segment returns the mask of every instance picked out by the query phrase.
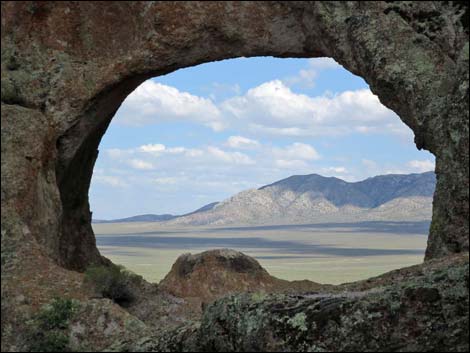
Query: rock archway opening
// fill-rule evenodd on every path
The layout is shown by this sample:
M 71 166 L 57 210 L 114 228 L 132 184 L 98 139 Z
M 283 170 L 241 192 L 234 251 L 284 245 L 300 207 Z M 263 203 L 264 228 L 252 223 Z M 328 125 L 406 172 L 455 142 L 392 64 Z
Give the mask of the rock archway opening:
M 351 72 L 363 78 L 385 106 L 393 110 L 414 133 L 416 146 L 436 155 L 437 186 L 434 198 L 433 217 L 426 254 L 427 259 L 468 251 L 468 26 L 465 8 L 458 3 L 433 3 L 430 9 L 425 3 L 399 4 L 379 2 L 363 7 L 358 3 L 336 2 L 286 3 L 196 3 L 157 3 L 146 6 L 143 2 L 106 5 L 106 21 L 96 15 L 103 12 L 98 3 L 25 5 L 12 3 L 2 5 L 5 31 L 3 56 L 2 101 L 6 104 L 1 114 L 7 125 L 16 126 L 19 114 L 33 122 L 20 131 L 34 131 L 35 140 L 15 132 L 12 139 L 4 142 L 6 168 L 14 161 L 38 161 L 39 164 L 15 164 L 16 173 L 4 174 L 2 205 L 10 205 L 3 213 L 25 226 L 10 229 L 15 234 L 22 228 L 38 242 L 48 256 L 69 269 L 84 270 L 89 264 L 103 261 L 96 247 L 87 195 L 99 142 L 113 116 L 126 96 L 147 79 L 199 64 L 239 57 L 271 56 L 282 58 L 302 58 L 331 57 Z M 32 20 L 30 30 L 16 31 L 15 19 L 23 16 Z M 32 41 L 38 45 L 25 48 L 24 43 Z M 78 18 L 84 25 L 75 26 Z M 139 20 L 128 14 L 139 14 Z
M 382 105 L 363 80 L 347 71 L 331 58 L 303 59 L 260 58 L 235 59 L 201 65 L 145 81 L 124 100 L 100 146 L 100 157 L 95 166 L 90 200 L 98 246 L 103 255 L 157 283 L 167 274 L 176 258 L 183 253 L 205 251 L 215 248 L 232 248 L 255 257 L 272 275 L 289 280 L 307 279 L 325 283 L 338 283 L 365 278 L 422 261 L 432 212 L 432 198 L 435 186 L 434 159 L 431 154 L 415 149 L 412 131 L 390 110 Z
M 288 350 L 388 350 L 392 347 L 432 350 L 468 350 L 468 301 L 469 197 L 469 7 L 463 2 L 264 1 L 94 2 L 31 2 L 5 1 L 1 3 L 2 31 L 2 189 L 2 267 L 2 351 L 28 347 L 31 317 L 41 304 L 52 303 L 53 298 L 64 296 L 82 301 L 82 310 L 70 331 L 60 325 L 47 336 L 39 329 L 38 338 L 73 338 L 76 327 L 92 333 L 76 346 L 105 350 L 139 351 L 151 349 L 165 351 L 181 347 L 185 350 L 251 351 Z M 413 132 L 417 149 L 430 151 L 435 157 L 436 189 L 433 199 L 432 220 L 423 265 L 335 289 L 348 290 L 342 298 L 298 296 L 302 288 L 294 295 L 268 299 L 255 295 L 236 296 L 207 309 L 200 326 L 190 319 L 182 326 L 162 331 L 161 305 L 166 306 L 164 320 L 173 317 L 173 305 L 163 300 L 156 307 L 144 300 L 134 306 L 137 321 L 108 301 L 97 301 L 82 291 L 82 274 L 90 265 L 109 263 L 98 250 L 92 226 L 88 193 L 99 142 L 123 100 L 143 82 L 181 69 L 232 58 L 261 56 L 281 58 L 332 58 L 350 72 L 364 79 L 383 105 L 395 112 Z M 254 277 L 266 275 L 254 262 L 232 252 L 223 251 L 199 256 L 184 256 L 175 266 L 176 275 L 206 272 L 197 266 L 204 258 L 239 272 L 243 282 L 243 270 L 251 269 Z M 333 311 L 339 325 L 316 325 Z M 144 292 L 153 293 L 156 287 L 142 281 Z M 383 294 L 375 292 L 358 292 L 386 285 Z M 104 317 L 110 325 L 94 325 Z M 355 325 L 355 317 L 360 317 L 365 325 Z M 438 335 L 432 327 L 444 328 Z

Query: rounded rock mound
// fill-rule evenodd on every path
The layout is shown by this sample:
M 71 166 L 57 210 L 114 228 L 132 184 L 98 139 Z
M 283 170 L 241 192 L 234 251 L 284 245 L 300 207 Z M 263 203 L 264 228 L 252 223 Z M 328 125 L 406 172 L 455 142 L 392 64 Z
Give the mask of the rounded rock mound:
M 171 270 L 159 284 L 161 289 L 175 296 L 185 298 L 200 298 L 202 302 L 208 302 L 228 294 L 255 291 L 263 291 L 270 292 L 285 286 L 288 282 L 272 276 L 253 258 L 235 250 L 227 249 L 208 250 L 194 255 L 188 253 L 180 256 L 173 265 Z

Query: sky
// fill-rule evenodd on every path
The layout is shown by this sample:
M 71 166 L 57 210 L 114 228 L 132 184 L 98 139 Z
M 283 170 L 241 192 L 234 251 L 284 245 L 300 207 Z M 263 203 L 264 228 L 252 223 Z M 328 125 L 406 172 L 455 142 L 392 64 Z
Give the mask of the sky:
M 330 58 L 302 59 L 282 59 L 266 57 L 223 60 L 191 67 L 151 79 L 143 83 L 127 97 L 113 119 L 99 146 L 99 155 L 94 170 L 90 192 L 90 205 L 95 219 L 113 219 L 148 213 L 161 214 L 165 213 L 180 214 L 192 211 L 208 203 L 225 199 L 240 191 L 265 185 L 292 175 L 317 174 L 336 177 L 348 181 L 359 181 L 375 175 L 417 173 L 434 170 L 434 156 L 426 151 L 418 151 L 413 141 L 413 133 L 396 114 L 381 104 L 363 79 L 350 73 Z

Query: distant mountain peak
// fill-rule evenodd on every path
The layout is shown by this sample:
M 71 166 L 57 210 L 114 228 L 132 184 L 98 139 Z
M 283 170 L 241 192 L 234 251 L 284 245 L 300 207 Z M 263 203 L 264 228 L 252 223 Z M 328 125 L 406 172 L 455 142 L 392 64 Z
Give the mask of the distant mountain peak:
M 305 223 L 317 221 L 333 220 L 337 221 L 348 220 L 421 220 L 430 218 L 432 207 L 432 198 L 435 187 L 436 179 L 433 171 L 419 174 L 392 174 L 376 176 L 355 182 L 348 182 L 335 177 L 326 177 L 318 174 L 294 175 L 259 188 L 243 191 L 207 209 L 199 209 L 197 213 L 193 213 L 173 219 L 167 223 L 183 225 L 269 224 L 274 223 Z
M 167 214 L 161 215 L 148 214 L 108 221 L 95 220 L 96 223 L 123 222 L 163 222 L 175 225 L 227 225 L 231 224 L 248 225 L 259 224 L 304 223 L 338 221 L 392 221 L 430 220 L 432 211 L 432 202 L 436 181 L 434 171 L 417 174 L 390 174 L 371 177 L 361 181 L 350 182 L 334 177 L 326 177 L 318 174 L 294 175 L 256 189 L 245 190 L 222 201 L 208 204 L 192 212 L 179 216 Z

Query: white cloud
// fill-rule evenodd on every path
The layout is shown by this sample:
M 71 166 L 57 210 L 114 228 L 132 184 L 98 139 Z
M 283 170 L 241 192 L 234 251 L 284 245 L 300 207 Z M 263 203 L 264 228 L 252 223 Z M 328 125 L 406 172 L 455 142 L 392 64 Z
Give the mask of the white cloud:
M 222 130 L 225 126 L 218 108 L 211 100 L 191 94 L 187 92 L 182 92 L 174 87 L 169 86 L 158 83 L 148 79 L 129 95 L 124 102 L 117 115 L 117 121 L 132 125 L 145 125 L 158 123 L 164 121 L 191 121 L 200 123 L 216 131 Z
M 139 159 L 133 159 L 129 160 L 129 165 L 135 169 L 146 170 L 151 170 L 155 168 L 153 164 L 149 162 Z
M 186 149 L 185 154 L 186 156 L 191 157 L 199 157 L 203 155 L 205 153 L 202 150 L 198 149 Z
M 217 147 L 211 146 L 207 146 L 207 150 L 210 155 L 220 160 L 228 163 L 246 165 L 253 164 L 256 162 L 247 155 L 239 152 L 227 152 Z
M 310 145 L 297 142 L 282 148 L 274 147 L 272 150 L 273 155 L 281 159 L 289 160 L 316 160 L 320 159 L 320 155 L 315 149 L 315 148 Z
M 240 136 L 230 136 L 227 140 L 226 145 L 231 148 L 239 148 L 246 149 L 255 148 L 259 146 L 261 144 L 256 140 L 255 140 Z
M 121 178 L 116 176 L 102 175 L 93 175 L 93 181 L 101 184 L 105 184 L 114 187 L 119 188 L 126 187 L 129 185 Z
M 207 130 L 193 129 L 180 135 L 181 144 L 168 146 L 155 139 L 127 149 L 113 148 L 104 151 L 99 160 L 93 178 L 95 184 L 105 184 L 122 190 L 105 188 L 114 198 L 120 191 L 126 196 L 124 204 L 136 205 L 137 209 L 146 201 L 150 212 L 171 212 L 175 209 L 191 210 L 201 206 L 201 201 L 192 196 L 195 189 L 207 202 L 221 200 L 241 190 L 264 185 L 291 175 L 316 173 L 348 180 L 361 180 L 370 176 L 398 171 L 405 173 L 429 170 L 434 167 L 432 156 L 411 154 L 399 163 L 396 158 L 358 161 L 355 146 L 351 145 L 356 139 L 345 140 L 346 146 L 342 148 L 342 136 L 353 134 L 357 136 L 385 134 L 408 138 L 411 132 L 393 112 L 384 107 L 369 89 L 353 90 L 336 93 L 326 92 L 319 96 L 300 95 L 295 89 L 301 86 L 313 87 L 322 70 L 334 70 L 341 67 L 330 58 L 310 60 L 307 66 L 294 77 L 266 82 L 247 91 L 241 89 L 239 85 L 208 84 L 205 89 L 205 98 L 153 81 L 147 81 L 129 96 L 118 113 L 116 122 L 137 125 L 145 125 L 171 121 L 179 123 L 190 122 L 219 131 L 225 128 L 231 129 L 221 136 L 228 139 L 219 143 L 207 142 L 195 147 L 185 142 L 189 139 L 196 141 L 220 141 L 221 135 L 209 135 Z M 373 155 L 392 153 L 386 149 L 374 151 Z
M 291 160 L 277 159 L 279 160 L 275 160 L 275 166 L 280 168 L 291 169 L 304 169 L 308 167 L 308 165 L 305 161 L 301 160 Z
M 311 88 L 315 86 L 315 81 L 320 71 L 332 69 L 339 69 L 343 67 L 331 58 L 323 57 L 325 58 L 319 58 L 309 59 L 307 68 L 300 70 L 297 75 L 288 77 L 282 81 L 288 86 L 292 86 L 297 85 L 308 88 Z
M 377 175 L 396 174 L 401 174 L 420 173 L 434 170 L 434 161 L 430 160 L 412 160 L 408 162 L 404 163 L 392 163 L 385 161 L 379 162 L 367 159 L 362 159 L 361 164 L 361 168 L 358 169 L 355 174 L 356 179 L 364 179 L 368 177 Z
M 240 86 L 230 87 L 228 98 L 219 103 L 203 97 L 180 91 L 176 88 L 148 80 L 127 97 L 117 115 L 117 121 L 128 124 L 139 125 L 155 124 L 166 121 L 190 121 L 209 127 L 215 131 L 220 131 L 228 127 L 237 128 L 241 131 L 286 136 L 336 136 L 356 133 L 361 134 L 384 133 L 399 135 L 411 135 L 411 130 L 403 124 L 395 114 L 380 103 L 379 99 L 368 88 L 334 94 L 327 92 L 320 96 L 310 96 L 292 91 L 286 81 L 277 80 L 269 81 L 252 88 L 240 96 Z M 308 67 L 299 73 L 301 80 L 312 80 L 319 70 L 336 69 L 341 66 L 329 57 L 309 61 Z M 228 141 L 228 146 L 235 145 L 237 141 Z M 221 89 L 226 87 L 220 84 L 214 85 Z M 234 139 L 247 137 L 235 136 Z
M 239 95 L 241 93 L 241 89 L 239 84 L 230 84 L 215 82 L 214 81 L 211 85 L 210 89 L 211 93 L 209 95 L 210 98 L 214 101 L 221 99 L 227 98 L 227 97 L 235 95 Z
M 341 174 L 346 173 L 348 172 L 346 168 L 344 167 L 325 167 L 327 168 L 322 168 L 322 172 L 325 173 L 337 173 Z
M 245 95 L 232 98 L 223 102 L 220 107 L 230 121 L 241 128 L 247 127 L 257 132 L 295 136 L 342 135 L 353 133 L 387 132 L 403 131 L 404 125 L 394 113 L 381 104 L 378 98 L 368 89 L 363 89 L 352 91 L 347 91 L 334 95 L 327 95 L 312 97 L 302 94 L 295 93 L 280 80 L 274 80 L 260 85 L 247 91 Z
M 166 150 L 166 146 L 162 144 L 146 144 L 148 145 L 143 145 L 139 147 L 139 150 L 143 152 L 152 153 L 158 153 L 162 152 Z
M 112 149 L 107 149 L 106 152 L 111 159 L 116 159 L 114 160 L 120 159 L 124 157 L 128 154 L 126 150 L 124 150 L 116 148 L 110 148 Z
M 323 57 L 321 58 L 313 58 L 308 60 L 309 64 L 309 68 L 317 70 L 334 69 L 340 69 L 343 67 L 332 58 L 328 57 Z
M 186 152 L 188 150 L 184 147 L 174 147 L 172 148 L 168 148 L 166 151 L 169 153 L 174 154 L 178 154 Z
M 193 149 L 180 146 L 174 147 L 167 147 L 162 144 L 146 144 L 148 145 L 143 145 L 138 148 L 138 151 L 151 154 L 155 156 L 160 156 L 164 154 L 184 154 L 187 156 L 192 157 L 201 156 L 203 153 L 203 151 L 199 149 Z
M 435 162 L 434 162 L 430 160 L 412 160 L 407 163 L 409 167 L 419 172 L 421 172 L 434 171 L 435 169 Z
M 299 72 L 296 76 L 292 76 L 285 79 L 283 81 L 287 86 L 291 86 L 298 85 L 308 88 L 313 88 L 315 84 L 315 80 L 317 76 L 318 75 L 316 71 L 311 69 L 303 69 L 299 71 Z

